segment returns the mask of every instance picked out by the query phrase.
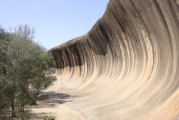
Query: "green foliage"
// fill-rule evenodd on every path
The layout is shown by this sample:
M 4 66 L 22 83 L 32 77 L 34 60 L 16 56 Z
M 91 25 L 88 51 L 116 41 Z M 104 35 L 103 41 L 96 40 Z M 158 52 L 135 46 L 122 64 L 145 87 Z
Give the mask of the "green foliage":
M 0 27 L 0 89 L 1 87 L 0 92 L 0 115 L 4 114 L 2 115 L 6 114 L 7 108 L 8 110 L 8 105 L 10 100 L 11 99 L 7 98 L 6 94 L 12 89 L 10 88 L 11 89 L 6 89 L 10 87 L 5 85 L 6 83 L 7 85 L 7 79 L 6 81 L 7 75 L 6 69 L 7 63 L 7 58 L 6 54 L 8 50 L 7 47 L 10 41 L 9 37 L 10 35 L 9 33 L 5 32 L 5 30 L 4 29 Z
M 15 33 L 11 33 L 7 34 L 5 32 L 1 32 L 4 34 L 0 35 L 0 70 L 0 87 L 4 89 L 0 89 L 0 107 L 11 105 L 12 117 L 15 117 L 15 110 L 16 106 L 20 108 L 20 112 L 24 114 L 20 114 L 22 115 L 22 119 L 24 119 L 25 115 L 25 108 L 26 105 L 34 105 L 37 97 L 40 92 L 45 89 L 50 85 L 51 85 L 55 78 L 51 73 L 50 67 L 52 63 L 50 54 L 46 52 L 44 48 L 37 44 L 32 41 L 33 37 L 32 32 L 33 34 L 33 30 L 32 30 L 27 26 L 19 26 L 15 31 Z M 6 105 L 6 100 L 7 102 L 8 105 Z

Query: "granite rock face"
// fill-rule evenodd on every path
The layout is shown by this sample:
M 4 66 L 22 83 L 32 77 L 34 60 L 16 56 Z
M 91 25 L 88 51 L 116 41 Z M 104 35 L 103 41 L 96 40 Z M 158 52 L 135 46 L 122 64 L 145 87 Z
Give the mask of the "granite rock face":
M 68 104 L 79 112 L 87 120 L 179 120 L 179 5 L 177 0 L 110 0 L 110 1 L 104 14 L 96 23 L 88 33 L 56 47 L 51 50 L 57 65 L 58 71 L 57 75 L 58 79 L 58 89 L 55 91 L 62 91 L 74 96 L 75 96 L 73 102 Z

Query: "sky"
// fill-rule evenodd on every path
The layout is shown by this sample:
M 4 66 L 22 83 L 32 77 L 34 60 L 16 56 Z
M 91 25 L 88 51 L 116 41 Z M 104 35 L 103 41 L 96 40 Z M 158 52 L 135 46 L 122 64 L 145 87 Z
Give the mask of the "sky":
M 35 32 L 34 37 L 35 35 L 34 40 L 47 49 L 49 49 L 65 42 L 76 37 L 86 34 L 100 17 L 104 14 L 107 4 L 110 0 L 0 0 L 1 5 L 0 6 L 0 25 L 7 30 L 11 29 L 9 28 L 14 28 L 19 25 L 28 25 L 33 28 Z

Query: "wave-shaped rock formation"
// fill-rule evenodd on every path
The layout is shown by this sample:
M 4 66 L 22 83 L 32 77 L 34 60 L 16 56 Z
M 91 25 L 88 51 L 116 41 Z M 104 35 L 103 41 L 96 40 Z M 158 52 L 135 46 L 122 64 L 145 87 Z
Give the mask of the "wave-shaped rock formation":
M 73 96 L 71 102 L 67 103 L 70 107 L 79 112 L 84 119 L 89 120 L 179 120 L 179 8 L 177 0 L 110 0 L 104 15 L 103 15 L 86 35 L 81 36 L 63 44 L 53 48 L 51 51 L 55 59 L 58 70 L 58 82 L 54 85 L 58 86 L 56 91 L 67 93 Z

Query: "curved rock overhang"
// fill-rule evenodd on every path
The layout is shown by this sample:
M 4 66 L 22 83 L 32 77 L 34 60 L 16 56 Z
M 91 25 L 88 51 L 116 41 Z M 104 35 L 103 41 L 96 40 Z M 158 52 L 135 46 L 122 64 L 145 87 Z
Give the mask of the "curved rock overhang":
M 177 0 L 110 0 L 110 1 L 104 14 L 86 35 L 74 39 L 52 49 L 51 50 L 56 62 L 57 67 L 59 72 L 58 77 L 62 82 L 59 87 L 62 87 L 70 90 L 83 98 L 89 98 L 90 108 L 83 110 L 95 112 L 90 118 L 94 120 L 99 118 L 102 119 L 108 115 L 116 116 L 114 119 L 127 120 L 165 120 L 177 120 L 179 117 L 179 8 Z M 109 120 L 113 120 L 113 117 L 108 116 Z M 90 99 L 92 96 L 94 99 Z

